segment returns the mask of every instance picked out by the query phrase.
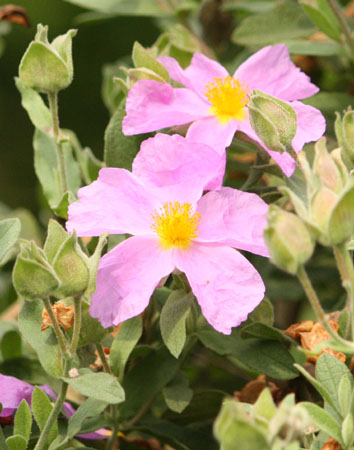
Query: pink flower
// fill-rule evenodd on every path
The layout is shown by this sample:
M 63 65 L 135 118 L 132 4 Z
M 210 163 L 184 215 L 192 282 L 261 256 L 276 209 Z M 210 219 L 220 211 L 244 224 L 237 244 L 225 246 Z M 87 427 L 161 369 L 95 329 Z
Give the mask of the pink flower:
M 220 155 L 204 144 L 192 142 L 178 135 L 172 136 L 160 134 L 144 142 L 133 164 L 133 173 L 123 169 L 113 168 L 101 169 L 98 180 L 78 191 L 80 201 L 72 203 L 69 208 L 68 231 L 76 230 L 78 236 L 97 236 L 104 232 L 119 234 L 126 233 L 134 235 L 118 245 L 101 259 L 98 271 L 96 291 L 92 298 L 90 313 L 106 327 L 122 322 L 143 312 L 154 290 L 161 279 L 177 269 L 185 273 L 195 296 L 207 321 L 217 330 L 226 334 L 231 334 L 231 328 L 239 325 L 264 297 L 264 286 L 259 274 L 243 255 L 231 247 L 235 247 L 262 255 L 268 255 L 263 238 L 268 206 L 257 195 L 227 188 L 209 192 L 202 197 L 203 191 L 214 175 L 215 168 L 220 162 Z
M 2 406 L 2 410 L 0 414 L 0 418 L 7 418 L 14 415 L 22 400 L 25 400 L 31 406 L 32 395 L 35 387 L 28 383 L 11 376 L 8 376 L 0 374 L 0 402 Z M 87 439 L 104 439 L 110 431 L 103 429 L 101 429 L 94 432 L 79 435 L 76 437 Z M 74 408 L 69 403 L 65 402 L 63 405 L 63 409 L 67 418 L 70 418 L 75 412 Z M 57 398 L 57 396 L 48 385 L 40 386 L 40 387 L 46 394 L 55 399 Z
M 266 148 L 250 125 L 247 112 L 248 94 L 254 88 L 288 102 L 294 109 L 297 115 L 297 131 L 292 143 L 295 152 L 300 151 L 305 143 L 317 140 L 322 136 L 325 130 L 325 121 L 320 111 L 297 100 L 312 96 L 319 90 L 302 71 L 291 62 L 287 47 L 283 44 L 265 47 L 253 55 L 238 68 L 231 78 L 223 66 L 199 53 L 194 54 L 190 66 L 183 70 L 175 59 L 168 57 L 160 57 L 159 61 L 168 69 L 171 78 L 184 86 L 183 88 L 174 88 L 169 84 L 151 80 L 143 80 L 136 83 L 129 92 L 126 105 L 127 114 L 123 121 L 123 132 L 127 135 L 143 133 L 192 122 L 186 135 L 193 141 L 206 143 L 221 153 L 230 145 L 236 130 L 240 130 L 261 144 L 282 169 L 288 177 L 293 173 L 296 163 L 288 153 L 281 154 Z

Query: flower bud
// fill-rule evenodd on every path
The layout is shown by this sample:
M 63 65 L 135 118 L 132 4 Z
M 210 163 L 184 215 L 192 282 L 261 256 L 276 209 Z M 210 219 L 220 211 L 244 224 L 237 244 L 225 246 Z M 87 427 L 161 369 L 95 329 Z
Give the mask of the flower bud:
M 353 443 L 354 439 L 354 426 L 353 415 L 350 413 L 348 413 L 344 420 L 342 424 L 342 428 L 341 432 L 345 448 L 350 448 Z
M 59 248 L 57 253 L 52 263 L 54 269 L 61 282 L 60 286 L 54 294 L 59 298 L 70 296 L 75 296 L 84 292 L 88 285 L 89 277 L 89 272 L 87 264 L 87 258 L 80 249 L 77 243 L 75 234 L 73 234 L 68 236 L 68 237 Z
M 343 374 L 338 387 L 337 393 L 338 397 L 338 401 L 342 415 L 342 416 L 346 416 L 349 411 L 351 407 L 352 399 L 352 386 L 347 374 Z
M 334 192 L 329 189 L 325 187 L 321 187 L 313 196 L 311 200 L 311 220 L 319 229 L 323 234 L 327 234 L 327 232 L 329 217 L 338 197 Z
M 38 24 L 37 31 L 34 41 L 31 42 L 24 55 L 21 61 L 19 69 L 19 76 L 24 86 L 45 93 L 52 93 L 64 89 L 69 86 L 72 81 L 73 77 L 72 48 L 72 39 L 76 34 L 76 30 L 70 30 L 64 35 L 60 35 L 50 44 L 48 40 L 48 27 Z
M 269 149 L 280 152 L 283 152 L 291 149 L 291 143 L 295 135 L 297 126 L 297 118 L 294 109 L 287 103 L 257 90 L 253 90 L 250 96 L 250 100 L 248 106 L 250 122 L 252 127 L 262 141 Z
M 337 117 L 335 123 L 335 131 L 338 142 L 343 151 L 343 156 L 351 170 L 354 165 L 354 110 L 348 109 L 344 114 L 342 119 L 339 113 L 336 113 Z
M 41 250 L 32 243 L 22 243 L 21 247 L 21 251 L 16 261 L 13 271 L 13 283 L 17 292 L 27 300 L 34 300 L 48 297 L 59 285 L 60 282 L 54 271 L 46 260 L 45 256 L 41 254 Z
M 313 167 L 314 172 L 318 175 L 323 185 L 334 192 L 338 193 L 343 189 L 344 181 L 341 172 L 338 166 L 338 164 L 332 156 L 332 154 L 329 154 L 326 147 L 326 139 L 322 137 L 315 145 L 315 155 Z M 338 157 L 337 153 L 336 155 L 337 159 Z
M 292 213 L 287 212 L 274 205 L 271 205 L 268 214 L 268 226 L 264 232 L 265 241 L 269 250 L 271 259 L 274 264 L 280 268 L 292 274 L 296 274 L 299 267 L 305 263 L 312 255 L 314 248 L 314 240 L 308 229 L 304 223 L 299 217 Z

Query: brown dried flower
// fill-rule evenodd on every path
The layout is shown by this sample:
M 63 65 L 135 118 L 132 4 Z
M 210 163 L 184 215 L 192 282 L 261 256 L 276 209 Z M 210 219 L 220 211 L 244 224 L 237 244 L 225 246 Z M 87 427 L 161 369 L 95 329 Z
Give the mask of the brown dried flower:
M 321 450 L 341 450 L 341 445 L 333 438 L 329 438 L 323 445 Z
M 312 351 L 322 342 L 330 339 L 330 335 L 323 327 L 320 323 L 308 320 L 295 324 L 291 325 L 288 329 L 284 331 L 284 334 L 294 339 L 301 339 L 301 344 L 304 349 Z M 319 354 L 315 355 L 307 355 L 308 362 L 316 363 L 319 356 L 324 353 L 330 354 L 345 363 L 346 357 L 343 353 L 327 348 L 323 348 Z M 330 319 L 329 324 L 334 331 L 337 331 L 339 326 L 337 320 Z
M 257 400 L 259 396 L 263 389 L 267 387 L 269 388 L 274 400 L 276 401 L 280 398 L 281 390 L 274 382 L 267 382 L 266 375 L 259 375 L 256 379 L 251 381 L 245 385 L 241 391 L 235 391 L 234 394 L 235 398 L 240 401 L 246 403 L 254 404 Z
M 57 303 L 52 306 L 52 310 L 60 325 L 66 330 L 72 328 L 74 321 L 74 306 L 66 306 L 61 303 Z M 42 320 L 41 331 L 46 330 L 52 323 L 47 311 L 43 308 L 42 315 Z

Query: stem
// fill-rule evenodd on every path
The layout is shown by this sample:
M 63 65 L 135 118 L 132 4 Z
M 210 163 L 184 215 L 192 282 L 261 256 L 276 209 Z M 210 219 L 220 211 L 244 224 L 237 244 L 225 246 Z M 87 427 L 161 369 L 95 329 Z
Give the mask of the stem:
M 348 296 L 347 304 L 348 306 L 351 326 L 352 340 L 354 337 L 354 319 L 353 315 L 354 309 L 354 270 L 353 261 L 350 252 L 347 250 L 345 242 L 334 247 L 334 251 L 336 258 L 338 268 L 341 274 L 343 287 L 345 288 Z
M 115 444 L 117 440 L 117 434 L 119 430 L 119 426 L 117 416 L 117 405 L 111 405 L 111 413 L 114 424 L 113 424 L 111 437 L 108 441 L 106 446 L 106 450 L 111 450 L 115 448 Z M 96 346 L 97 351 L 102 362 L 104 371 L 109 374 L 113 376 L 113 374 L 110 367 L 105 353 L 102 345 L 98 343 Z
M 347 44 L 353 54 L 352 54 L 351 58 L 354 59 L 354 39 L 345 17 L 343 13 L 337 3 L 336 0 L 328 0 L 328 2 L 333 12 L 336 16 L 340 25 Z
M 60 411 L 65 400 L 68 387 L 68 383 L 62 382 L 60 390 L 57 399 L 53 408 L 43 429 L 41 433 L 38 441 L 34 449 L 35 450 L 43 450 L 46 446 L 49 434 L 57 418 Z
M 308 276 L 304 266 L 300 266 L 297 273 L 297 276 L 316 315 L 318 320 L 321 324 L 335 341 L 343 345 L 352 350 L 354 347 L 352 343 L 340 337 L 332 328 L 328 323 L 326 319 L 325 314 L 323 310 L 317 295 Z
M 79 340 L 80 334 L 81 325 L 82 311 L 81 303 L 81 299 L 80 297 L 78 298 L 74 298 L 74 305 L 75 311 L 73 332 L 70 350 L 71 355 L 73 356 L 75 355 Z
M 57 152 L 58 165 L 59 173 L 59 180 L 63 195 L 68 189 L 67 177 L 65 163 L 63 148 L 60 142 L 59 137 L 60 130 L 59 126 L 58 105 L 58 101 L 57 92 L 49 92 L 48 97 L 49 105 L 52 116 L 53 133 L 54 133 L 55 140 Z
M 43 301 L 44 305 L 53 325 L 54 330 L 59 343 L 59 344 L 63 358 L 66 358 L 67 352 L 66 340 L 55 315 L 53 312 L 49 298 L 44 298 Z

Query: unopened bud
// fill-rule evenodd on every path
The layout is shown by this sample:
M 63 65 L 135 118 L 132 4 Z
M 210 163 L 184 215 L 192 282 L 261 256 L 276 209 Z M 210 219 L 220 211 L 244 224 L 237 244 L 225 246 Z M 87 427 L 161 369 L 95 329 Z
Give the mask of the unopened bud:
M 42 251 L 32 242 L 21 244 L 21 251 L 16 261 L 13 271 L 13 283 L 17 292 L 27 300 L 34 300 L 48 297 L 59 285 L 60 281 L 47 261 Z
M 354 165 L 354 110 L 348 109 L 344 114 L 342 119 L 339 113 L 337 113 L 337 117 L 335 123 L 335 131 L 338 142 L 343 151 L 343 156 L 350 169 L 352 169 Z
M 315 145 L 315 155 L 313 167 L 314 172 L 318 175 L 323 185 L 334 192 L 338 193 L 342 190 L 343 186 L 343 180 L 342 175 L 337 164 L 338 164 L 334 159 L 331 154 L 328 153 L 326 146 L 326 139 L 322 137 Z
M 52 93 L 64 89 L 69 86 L 72 81 L 73 77 L 72 48 L 72 39 L 76 34 L 76 30 L 70 30 L 64 35 L 60 35 L 50 43 L 48 40 L 48 27 L 38 24 L 37 31 L 34 41 L 31 42 L 24 55 L 21 61 L 19 69 L 19 76 L 24 86 L 31 88 L 44 93 Z
M 297 118 L 294 109 L 287 103 L 269 95 L 257 90 L 253 90 L 250 96 L 250 100 L 248 104 L 249 116 L 251 125 L 266 147 L 272 150 L 280 152 L 291 150 L 291 143 L 296 133 L 297 123 Z
M 299 267 L 305 263 L 312 255 L 314 248 L 314 240 L 307 227 L 303 221 L 297 215 L 285 211 L 275 205 L 271 205 L 268 214 L 268 226 L 264 232 L 265 241 L 269 250 L 272 262 L 280 268 L 292 274 L 296 274 Z
M 329 218 L 328 231 L 329 240 L 331 245 L 336 245 L 350 240 L 354 234 L 354 176 L 351 176 L 348 181 L 346 186 L 338 197 L 337 201 L 332 210 Z
M 341 432 L 344 444 L 345 444 L 345 448 L 350 448 L 353 443 L 354 439 L 354 426 L 353 415 L 350 413 L 348 413 L 344 420 L 342 424 L 342 428 Z
M 314 224 L 321 230 L 322 234 L 327 235 L 328 223 L 331 212 L 338 198 L 337 194 L 336 194 L 331 190 L 325 187 L 322 187 L 315 193 L 311 200 L 311 219 Z M 325 242 L 326 238 L 321 239 Z
M 342 377 L 338 386 L 338 390 L 337 392 L 338 396 L 338 400 L 342 416 L 346 416 L 350 409 L 352 401 L 352 386 L 347 374 L 343 374 Z

